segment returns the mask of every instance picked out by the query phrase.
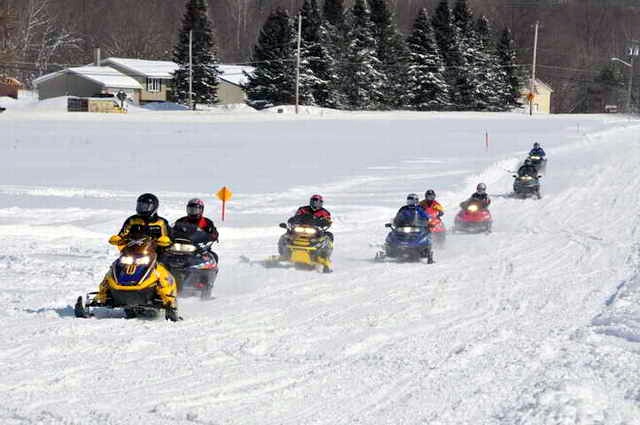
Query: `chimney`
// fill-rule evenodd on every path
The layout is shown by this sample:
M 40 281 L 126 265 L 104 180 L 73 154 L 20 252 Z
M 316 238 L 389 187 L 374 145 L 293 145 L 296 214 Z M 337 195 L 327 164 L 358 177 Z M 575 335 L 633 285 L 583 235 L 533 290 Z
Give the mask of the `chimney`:
M 100 48 L 95 48 L 95 66 L 101 66 L 101 55 Z

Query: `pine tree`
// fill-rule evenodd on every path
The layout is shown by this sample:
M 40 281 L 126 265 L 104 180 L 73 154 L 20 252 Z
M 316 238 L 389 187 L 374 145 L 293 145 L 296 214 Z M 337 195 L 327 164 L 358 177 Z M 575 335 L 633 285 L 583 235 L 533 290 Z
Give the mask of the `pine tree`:
M 382 69 L 388 82 L 384 87 L 384 97 L 382 101 L 384 106 L 391 108 L 396 108 L 402 105 L 406 96 L 406 89 L 408 66 L 408 51 L 403 39 L 393 20 L 393 15 L 385 0 L 369 0 L 371 12 L 371 19 L 374 24 L 374 35 L 376 39 L 377 47 L 377 55 L 382 64 Z
M 331 25 L 336 28 L 341 28 L 345 25 L 344 8 L 344 0 L 325 0 L 323 7 L 323 15 L 325 20 Z
M 354 5 L 349 14 L 348 25 L 350 29 L 347 35 L 348 44 L 340 77 L 347 107 L 354 110 L 363 109 L 376 109 L 380 107 L 381 102 L 384 98 L 382 89 L 386 83 L 385 75 L 380 71 L 381 63 L 377 56 L 376 41 L 374 37 L 374 25 L 370 17 L 370 12 L 367 5 L 366 0 L 356 0 Z
M 347 28 L 345 19 L 344 0 L 325 0 L 323 6 L 323 21 L 321 38 L 323 46 L 327 48 L 329 57 L 333 60 L 334 77 L 330 81 L 330 89 L 332 93 L 331 100 L 327 102 L 327 106 L 340 109 L 345 106 L 345 98 L 339 76 L 341 72 L 342 63 L 344 62 L 345 53 L 348 44 L 346 40 Z
M 486 100 L 488 82 L 486 79 L 485 70 L 489 59 L 483 54 L 478 37 L 474 29 L 474 23 L 472 14 L 467 4 L 466 0 L 456 0 L 452 18 L 454 29 L 457 32 L 460 45 L 460 50 L 466 63 L 465 78 L 462 83 L 465 87 L 461 88 L 462 92 L 470 94 L 469 98 L 464 100 L 465 105 L 469 108 L 477 110 L 481 110 L 488 109 L 488 104 Z
M 330 42 L 328 34 L 323 25 L 322 20 L 316 0 L 304 0 L 301 12 L 302 22 L 301 65 L 301 85 L 306 87 L 317 105 L 325 107 L 334 107 L 338 106 L 336 94 L 333 88 L 337 77 L 335 70 L 336 65 L 328 46 Z
M 478 90 L 481 96 L 485 101 L 485 107 L 489 110 L 499 111 L 509 109 L 505 101 L 508 91 L 506 74 L 502 68 L 496 50 L 493 33 L 488 20 L 484 15 L 475 22 L 475 31 L 479 45 L 481 57 L 481 62 L 482 78 Z
M 444 69 L 434 36 L 433 30 L 426 9 L 422 9 L 417 16 L 412 33 L 407 41 L 410 58 L 408 73 L 407 90 L 408 94 L 407 100 L 411 108 L 421 111 L 447 109 L 450 105 L 448 93 L 449 89 L 443 74 Z
M 184 104 L 188 103 L 189 95 L 189 35 L 192 30 L 192 55 L 193 73 L 192 90 L 193 110 L 198 103 L 210 105 L 218 102 L 217 91 L 219 70 L 217 64 L 215 44 L 210 23 L 207 12 L 207 0 L 188 0 L 182 25 L 182 29 L 179 34 L 179 40 L 174 50 L 174 61 L 179 65 L 173 76 L 173 94 L 177 102 Z
M 497 45 L 497 54 L 499 62 L 505 75 L 506 82 L 505 97 L 504 102 L 508 105 L 514 107 L 519 105 L 520 94 L 523 78 L 519 70 L 516 66 L 516 55 L 513 40 L 509 28 L 504 28 Z
M 472 105 L 473 99 L 473 94 L 470 87 L 467 62 L 461 52 L 461 47 L 460 38 L 457 29 L 452 22 L 451 12 L 447 0 L 441 0 L 435 11 L 432 21 L 435 37 L 438 47 L 444 61 L 445 71 L 445 77 L 450 88 L 450 96 L 454 109 L 467 109 Z
M 248 76 L 247 95 L 250 100 L 267 100 L 274 104 L 295 104 L 295 66 L 294 47 L 295 39 L 293 31 L 293 25 L 285 9 L 277 8 L 268 18 L 262 28 L 252 56 L 252 64 L 255 68 L 254 72 Z

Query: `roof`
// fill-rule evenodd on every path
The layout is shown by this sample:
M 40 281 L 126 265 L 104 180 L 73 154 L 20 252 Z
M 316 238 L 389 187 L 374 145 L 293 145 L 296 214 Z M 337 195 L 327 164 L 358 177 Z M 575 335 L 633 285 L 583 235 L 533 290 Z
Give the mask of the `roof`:
M 163 79 L 171 79 L 173 78 L 172 74 L 178 69 L 178 65 L 171 61 L 163 61 L 123 58 L 111 57 L 101 61 L 101 64 L 106 65 L 116 65 L 128 71 L 126 75 L 141 77 L 145 77 Z
M 541 89 L 550 93 L 553 93 L 554 91 L 549 85 L 540 80 L 536 78 L 535 83 L 536 93 L 540 93 L 540 89 Z M 525 95 L 529 93 L 530 87 L 530 83 L 531 79 L 527 79 L 526 82 L 526 86 L 521 87 L 521 92 L 525 94 Z
M 220 79 L 221 79 L 237 86 L 243 86 L 247 84 L 248 80 L 244 72 L 250 74 L 254 72 L 255 67 L 236 65 L 227 65 L 221 64 L 217 66 L 221 72 Z
M 142 89 L 142 86 L 134 79 L 110 67 L 83 66 L 79 67 L 68 68 L 54 73 L 43 75 L 32 82 L 37 86 L 42 83 L 51 79 L 67 74 L 74 74 L 97 83 L 103 87 L 130 89 Z

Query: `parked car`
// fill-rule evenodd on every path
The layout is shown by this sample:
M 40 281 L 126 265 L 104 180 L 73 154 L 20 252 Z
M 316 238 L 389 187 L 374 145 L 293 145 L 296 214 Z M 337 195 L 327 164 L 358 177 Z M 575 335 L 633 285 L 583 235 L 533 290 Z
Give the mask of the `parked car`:
M 257 110 L 261 110 L 275 106 L 274 105 L 274 104 L 267 100 L 247 100 L 246 103 L 250 106 Z

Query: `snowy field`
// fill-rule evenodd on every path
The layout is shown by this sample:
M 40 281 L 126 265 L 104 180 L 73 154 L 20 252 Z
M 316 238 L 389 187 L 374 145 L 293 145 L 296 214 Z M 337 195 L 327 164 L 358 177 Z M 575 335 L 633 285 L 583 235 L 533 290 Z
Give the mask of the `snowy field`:
M 132 111 L 128 115 L 64 114 L 55 108 L 11 107 L 0 116 L 0 323 L 0 423 L 4 425 L 48 424 L 217 424 L 329 425 L 640 424 L 640 221 L 640 122 L 620 116 L 528 116 L 517 114 L 433 113 L 344 113 L 308 110 L 300 116 L 242 109 L 199 113 Z M 221 233 L 221 269 L 211 302 L 182 298 L 179 303 L 184 321 L 126 320 L 118 313 L 85 320 L 73 318 L 72 305 L 78 295 L 94 290 L 117 253 L 106 241 L 133 212 L 137 195 L 148 190 L 160 196 L 160 214 L 172 221 L 181 216 L 188 198 L 202 196 Z M 387 233 L 384 227 L 408 194 L 434 188 L 447 211 L 445 223 L 451 225 L 459 203 L 472 193 L 479 180 L 485 182 L 493 199 L 494 231 L 491 235 L 451 235 L 445 248 L 435 252 L 436 265 L 372 262 Z M 241 254 L 259 260 L 276 252 L 279 225 L 314 193 L 321 193 L 335 218 L 334 274 L 265 268 L 240 262 Z M 535 140 L 541 143 L 550 157 L 541 200 L 510 199 L 513 171 Z M 226 184 L 234 193 L 224 224 L 220 223 L 220 203 L 211 195 Z

